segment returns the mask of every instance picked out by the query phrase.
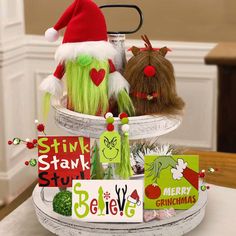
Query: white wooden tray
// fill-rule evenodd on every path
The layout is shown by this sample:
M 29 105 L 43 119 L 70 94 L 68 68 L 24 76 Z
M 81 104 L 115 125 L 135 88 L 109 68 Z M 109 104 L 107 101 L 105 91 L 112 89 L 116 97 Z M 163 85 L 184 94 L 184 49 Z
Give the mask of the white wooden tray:
M 60 101 L 56 100 L 52 100 L 52 105 L 55 110 L 55 120 L 57 125 L 71 134 L 79 136 L 90 137 L 98 140 L 102 132 L 104 132 L 106 126 L 105 123 L 105 118 L 101 117 L 87 115 L 71 111 L 66 108 L 66 97 L 64 96 Z M 178 128 L 182 121 L 182 116 L 168 116 L 154 115 L 152 116 L 145 116 L 133 117 L 129 118 L 130 122 L 130 140 L 135 140 L 149 138 L 158 137 L 162 135 L 166 134 Z M 115 120 L 115 125 L 116 129 L 120 129 L 120 122 L 117 117 Z
M 46 202 L 42 200 L 41 193 L 41 187 L 36 186 L 33 193 L 33 200 L 35 209 L 39 222 L 47 229 L 53 233 L 57 235 L 66 236 L 73 236 L 77 235 L 88 236 L 106 235 L 117 236 L 125 235 L 132 236 L 178 236 L 183 235 L 189 232 L 202 222 L 203 217 L 204 218 L 207 201 L 207 191 L 204 192 L 200 191 L 200 195 L 198 201 L 193 207 L 186 211 L 178 211 L 176 216 L 172 218 L 166 220 L 158 221 L 154 221 L 147 223 L 120 224 L 96 223 L 88 223 L 76 221 L 69 217 L 65 217 L 53 212 L 52 207 L 52 203 Z M 54 194 L 52 188 L 47 190 L 47 198 L 51 193 L 51 200 Z

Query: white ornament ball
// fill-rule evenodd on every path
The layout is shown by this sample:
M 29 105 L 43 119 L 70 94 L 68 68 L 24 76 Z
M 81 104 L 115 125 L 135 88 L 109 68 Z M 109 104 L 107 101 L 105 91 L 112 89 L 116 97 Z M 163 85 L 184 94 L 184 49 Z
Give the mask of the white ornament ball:
M 53 28 L 49 28 L 45 33 L 45 37 L 47 41 L 52 42 L 54 42 L 58 40 L 59 36 L 59 32 Z
M 131 127 L 127 124 L 126 124 L 121 127 L 123 128 L 121 128 L 124 133 L 128 132 L 130 128 Z
M 106 113 L 105 118 L 106 119 L 113 117 L 113 114 L 111 112 L 107 112 L 109 113 Z

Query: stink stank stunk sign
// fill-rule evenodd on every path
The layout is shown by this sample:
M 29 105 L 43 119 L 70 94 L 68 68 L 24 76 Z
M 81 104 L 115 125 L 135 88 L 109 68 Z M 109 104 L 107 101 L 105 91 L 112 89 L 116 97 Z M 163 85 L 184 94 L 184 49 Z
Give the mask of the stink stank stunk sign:
M 80 221 L 95 222 L 143 222 L 143 180 L 77 180 L 73 180 L 72 197 L 72 218 Z
M 72 179 L 90 179 L 90 139 L 81 137 L 68 137 L 44 136 L 38 138 L 38 178 L 39 186 L 44 187 L 72 187 Z

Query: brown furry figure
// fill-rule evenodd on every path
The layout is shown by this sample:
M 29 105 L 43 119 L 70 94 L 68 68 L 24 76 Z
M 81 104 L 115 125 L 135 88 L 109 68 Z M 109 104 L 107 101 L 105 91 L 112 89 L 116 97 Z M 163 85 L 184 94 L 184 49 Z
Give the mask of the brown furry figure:
M 157 114 L 179 114 L 182 110 L 184 106 L 183 100 L 177 96 L 175 79 L 173 66 L 170 61 L 165 58 L 166 55 L 169 49 L 165 47 L 160 49 L 154 49 L 146 35 L 141 37 L 145 43 L 145 48 L 141 49 L 136 47 L 132 47 L 131 50 L 134 56 L 127 63 L 124 76 L 128 81 L 130 85 L 130 93 L 134 106 L 136 110 L 136 115 Z

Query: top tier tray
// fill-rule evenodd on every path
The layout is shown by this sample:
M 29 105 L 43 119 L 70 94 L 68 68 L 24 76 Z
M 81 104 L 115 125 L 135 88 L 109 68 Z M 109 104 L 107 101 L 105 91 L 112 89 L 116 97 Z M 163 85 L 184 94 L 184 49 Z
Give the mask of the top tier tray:
M 102 117 L 87 115 L 71 111 L 66 108 L 66 95 L 60 100 L 53 100 L 52 105 L 55 110 L 55 120 L 57 125 L 68 132 L 74 135 L 88 137 L 96 139 L 99 139 L 100 135 L 105 129 L 105 119 Z M 182 116 L 169 116 L 155 115 L 151 116 L 149 115 L 144 116 L 130 117 L 129 120 L 130 129 L 129 138 L 131 140 L 136 140 L 150 138 L 158 137 L 171 132 L 178 128 L 182 121 Z M 115 125 L 116 129 L 120 129 L 120 125 L 119 118 L 115 118 Z

